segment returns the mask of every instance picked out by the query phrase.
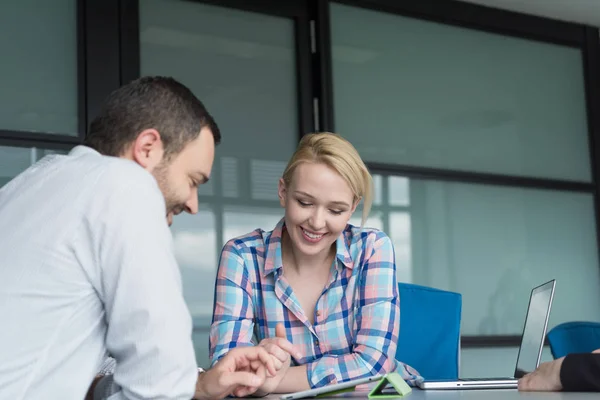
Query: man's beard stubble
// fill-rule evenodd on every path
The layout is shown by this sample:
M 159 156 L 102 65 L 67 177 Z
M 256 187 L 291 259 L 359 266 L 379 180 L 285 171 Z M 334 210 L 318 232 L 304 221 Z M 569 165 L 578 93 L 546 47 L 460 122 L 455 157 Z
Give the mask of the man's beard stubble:
M 165 211 L 167 216 L 171 212 L 177 215 L 184 206 L 178 201 L 174 190 L 170 184 L 168 177 L 168 170 L 169 164 L 163 160 L 157 165 L 152 174 L 155 178 L 164 198 L 166 207 Z

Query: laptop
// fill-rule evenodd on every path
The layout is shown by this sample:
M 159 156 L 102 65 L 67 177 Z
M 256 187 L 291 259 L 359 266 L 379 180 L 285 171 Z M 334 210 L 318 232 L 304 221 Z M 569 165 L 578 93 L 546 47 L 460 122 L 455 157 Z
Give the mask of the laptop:
M 518 387 L 518 379 L 535 370 L 539 365 L 543 349 L 544 341 L 555 289 L 555 279 L 534 288 L 531 293 L 529 304 L 517 360 L 514 376 L 509 378 L 463 378 L 456 380 L 427 380 L 416 382 L 421 389 L 514 389 Z

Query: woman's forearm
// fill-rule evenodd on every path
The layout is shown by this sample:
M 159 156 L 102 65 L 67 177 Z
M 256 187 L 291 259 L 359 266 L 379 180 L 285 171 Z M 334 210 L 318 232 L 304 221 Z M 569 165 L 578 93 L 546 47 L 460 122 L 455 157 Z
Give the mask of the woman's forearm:
M 306 365 L 290 367 L 289 369 L 277 388 L 276 389 L 276 393 L 289 393 L 306 390 L 310 389 L 311 387 L 308 381 L 307 374 L 307 367 Z

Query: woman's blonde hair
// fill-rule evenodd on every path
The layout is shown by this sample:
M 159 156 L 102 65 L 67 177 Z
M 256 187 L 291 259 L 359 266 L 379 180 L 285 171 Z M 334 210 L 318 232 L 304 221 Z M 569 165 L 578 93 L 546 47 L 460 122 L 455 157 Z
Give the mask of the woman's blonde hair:
M 288 187 L 294 172 L 298 165 L 305 163 L 322 163 L 332 168 L 340 174 L 349 185 L 354 195 L 353 203 L 363 199 L 363 207 L 361 228 L 363 227 L 369 214 L 372 203 L 373 191 L 373 182 L 372 177 L 356 149 L 349 141 L 336 134 L 328 132 L 314 133 L 303 136 L 296 150 L 290 160 L 283 174 L 283 180 Z

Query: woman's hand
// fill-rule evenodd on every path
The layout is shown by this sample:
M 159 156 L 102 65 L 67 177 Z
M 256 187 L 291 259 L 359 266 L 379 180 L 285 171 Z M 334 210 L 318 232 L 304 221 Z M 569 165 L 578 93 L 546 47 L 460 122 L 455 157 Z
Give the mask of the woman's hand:
M 263 348 L 272 356 L 275 368 L 277 371 L 276 375 L 272 377 L 268 377 L 256 393 L 258 395 L 265 395 L 271 393 L 276 390 L 291 365 L 291 355 L 301 359 L 301 355 L 292 343 L 287 340 L 284 326 L 280 322 L 276 326 L 276 336 L 272 338 L 263 339 L 258 346 Z

